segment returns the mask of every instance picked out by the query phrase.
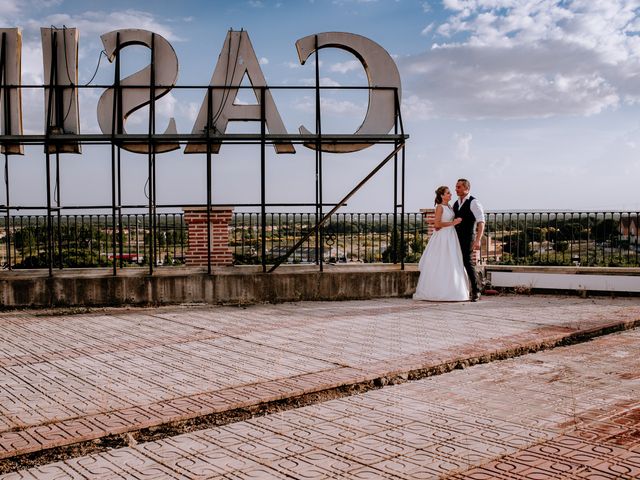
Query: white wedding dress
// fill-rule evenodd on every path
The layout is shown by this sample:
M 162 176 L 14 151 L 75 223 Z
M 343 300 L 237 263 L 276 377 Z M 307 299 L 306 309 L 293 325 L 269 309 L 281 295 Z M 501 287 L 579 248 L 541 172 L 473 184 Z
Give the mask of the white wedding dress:
M 434 232 L 429 240 L 420 260 L 419 265 L 420 275 L 416 291 L 413 298 L 419 300 L 442 301 L 469 301 L 469 283 L 467 274 L 463 264 L 462 256 L 458 238 L 454 226 L 448 226 Z M 442 221 L 451 222 L 454 218 L 454 211 L 447 205 L 443 205 Z

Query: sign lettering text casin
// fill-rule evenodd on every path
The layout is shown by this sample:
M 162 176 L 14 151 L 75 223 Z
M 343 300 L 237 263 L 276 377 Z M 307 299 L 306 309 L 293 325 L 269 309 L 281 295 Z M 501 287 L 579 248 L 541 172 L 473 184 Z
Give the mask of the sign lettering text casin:
M 224 134 L 230 121 L 261 121 L 261 107 L 265 113 L 265 126 L 271 135 L 286 135 L 286 129 L 270 91 L 247 32 L 243 30 L 228 32 L 209 84 L 212 88 L 210 96 L 205 95 L 191 133 L 195 135 Z M 121 95 L 115 102 L 116 88 L 108 88 L 102 93 L 97 106 L 98 125 L 104 134 L 126 134 L 125 125 L 130 114 L 151 103 L 151 86 L 155 85 L 152 98 L 158 99 L 170 92 L 178 77 L 178 58 L 171 44 L 159 34 L 142 29 L 122 29 L 103 34 L 101 38 L 109 61 L 113 63 L 121 50 L 133 45 L 143 46 L 152 50 L 153 63 L 120 81 Z M 380 45 L 363 36 L 342 32 L 327 32 L 307 36 L 295 42 L 301 65 L 318 49 L 337 48 L 351 53 L 360 61 L 367 75 L 369 91 L 368 108 L 364 120 L 354 135 L 386 135 L 393 127 L 401 93 L 400 77 L 394 60 Z M 78 84 L 78 31 L 74 28 L 41 28 L 45 85 L 58 88 L 45 88 L 45 130 L 52 138 L 57 134 L 79 134 Z M 2 135 L 21 136 L 23 132 L 22 121 L 21 72 L 22 35 L 19 28 L 0 29 L 3 55 L 3 85 L 11 85 L 0 98 L 0 131 Z M 249 79 L 259 103 L 251 105 L 237 104 L 233 101 L 245 76 Z M 323 151 L 337 153 L 355 152 L 373 144 L 369 142 L 326 144 L 319 146 Z M 19 141 L 2 141 L 2 153 L 23 154 L 23 148 Z M 56 142 L 59 152 L 80 153 L 80 144 L 76 141 Z M 123 143 L 122 148 L 137 153 L 149 153 L 149 143 Z M 153 145 L 156 153 L 168 152 L 180 148 L 176 140 Z M 273 143 L 277 153 L 296 153 L 293 144 L 284 140 Z M 192 141 L 186 144 L 184 153 L 200 153 L 208 151 L 205 144 Z M 170 118 L 163 134 L 177 134 L 175 119 Z M 218 153 L 221 145 L 216 143 L 209 146 L 211 153 Z M 299 134 L 312 135 L 305 126 L 299 126 Z M 312 149 L 319 148 L 314 141 L 304 145 Z M 135 85 L 149 88 L 126 88 Z M 212 131 L 206 133 L 207 125 Z

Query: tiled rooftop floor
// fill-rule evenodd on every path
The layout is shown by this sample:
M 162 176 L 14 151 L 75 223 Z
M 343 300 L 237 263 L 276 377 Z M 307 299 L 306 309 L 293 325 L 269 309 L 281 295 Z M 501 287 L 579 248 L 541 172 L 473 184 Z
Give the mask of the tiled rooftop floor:
M 612 324 L 640 320 L 640 299 L 584 299 L 561 297 L 489 297 L 476 304 L 426 303 L 403 299 L 331 303 L 309 303 L 236 307 L 195 307 L 124 310 L 77 315 L 56 316 L 24 312 L 0 314 L 0 458 L 183 419 L 375 378 L 390 372 L 402 372 L 549 340 Z M 406 384 L 409 405 L 400 402 L 401 412 L 388 417 L 386 409 L 366 407 L 344 423 L 332 422 L 333 401 L 295 411 L 305 419 L 309 412 L 321 412 L 307 420 L 313 432 L 299 431 L 300 441 L 290 441 L 278 425 L 273 446 L 261 422 L 279 421 L 294 411 L 221 428 L 225 432 L 238 428 L 256 430 L 260 440 L 255 448 L 271 459 L 301 457 L 304 465 L 334 461 L 340 478 L 354 457 L 358 468 L 407 457 L 393 442 L 382 458 L 375 451 L 366 463 L 360 453 L 335 452 L 336 439 L 357 440 L 361 433 L 377 436 L 407 422 L 403 411 L 424 415 L 422 381 Z M 531 421 L 556 435 L 569 416 L 589 409 L 576 400 L 582 380 L 550 382 L 522 390 L 516 399 L 501 394 L 490 373 L 485 382 L 493 386 L 481 395 L 509 407 L 518 418 L 532 409 Z M 478 380 L 464 376 L 490 366 L 449 374 L 429 381 L 427 391 L 435 397 L 424 404 L 441 410 L 446 423 L 455 420 L 454 411 L 467 412 L 458 404 L 469 395 L 449 387 L 433 388 L 439 382 L 453 381 L 456 389 Z M 206 445 L 204 451 L 222 455 L 216 473 L 268 468 L 277 477 L 279 471 L 240 450 L 229 452 Z M 132 449 L 76 460 L 80 462 L 103 462 L 110 470 L 112 456 L 122 456 L 125 471 L 139 464 L 146 470 L 155 443 L 146 443 Z M 628 393 L 605 389 L 592 398 L 608 406 L 628 400 Z M 374 399 L 400 387 L 393 387 L 339 401 L 347 405 L 361 398 Z M 572 389 L 570 405 L 560 402 L 563 409 L 555 409 L 553 387 L 561 387 L 560 398 L 567 397 L 566 388 Z M 157 470 L 191 475 L 189 468 L 154 464 Z M 168 439 L 159 451 L 184 437 L 189 444 L 205 432 Z M 538 366 L 525 364 L 522 376 L 536 378 Z M 355 452 L 370 453 L 367 445 L 357 444 Z M 633 376 L 638 363 L 624 374 Z M 484 410 L 492 418 L 493 404 Z M 478 464 L 475 460 L 464 465 L 469 468 Z M 631 345 L 639 339 L 630 334 Z M 328 432 L 318 431 L 327 423 Z M 405 460 L 414 465 L 416 458 Z
M 276 414 L 99 454 L 78 458 L 1 477 L 6 479 L 61 478 L 220 478 L 228 479 L 271 478 L 412 479 L 448 477 L 454 479 L 631 479 L 640 477 L 640 335 L 638 329 L 583 343 L 462 370 Z

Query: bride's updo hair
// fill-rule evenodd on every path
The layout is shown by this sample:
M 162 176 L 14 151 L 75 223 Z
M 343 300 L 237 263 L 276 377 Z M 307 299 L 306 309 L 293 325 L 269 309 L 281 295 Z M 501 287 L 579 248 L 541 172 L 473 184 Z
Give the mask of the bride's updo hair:
M 435 193 L 436 195 L 434 204 L 437 205 L 441 204 L 443 201 L 442 196 L 450 189 L 446 186 L 441 186 L 436 189 Z

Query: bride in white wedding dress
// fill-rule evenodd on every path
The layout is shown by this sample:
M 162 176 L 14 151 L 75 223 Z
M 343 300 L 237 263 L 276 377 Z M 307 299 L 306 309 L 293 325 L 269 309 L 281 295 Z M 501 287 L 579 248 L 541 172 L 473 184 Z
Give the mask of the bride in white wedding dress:
M 437 230 L 431 236 L 419 262 L 420 275 L 416 291 L 413 298 L 419 300 L 442 301 L 469 301 L 469 281 L 463 262 L 459 241 L 454 226 L 461 222 L 461 218 L 454 218 L 454 213 L 449 204 L 451 193 L 448 187 L 442 186 L 436 190 L 435 226 Z

